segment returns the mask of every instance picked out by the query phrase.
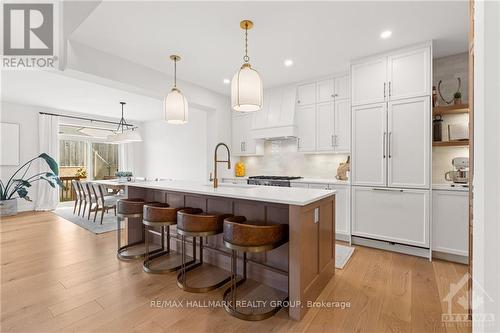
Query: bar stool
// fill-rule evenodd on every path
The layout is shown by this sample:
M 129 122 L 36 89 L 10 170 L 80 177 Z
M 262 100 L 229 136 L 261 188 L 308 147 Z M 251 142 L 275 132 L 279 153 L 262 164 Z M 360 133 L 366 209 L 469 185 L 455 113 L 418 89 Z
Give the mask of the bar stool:
M 177 233 L 181 235 L 181 250 L 182 262 L 181 269 L 177 277 L 177 285 L 185 291 L 196 293 L 201 293 L 210 291 L 219 288 L 230 280 L 231 276 L 226 276 L 210 285 L 199 287 L 187 286 L 187 276 L 189 272 L 203 265 L 203 237 L 211 236 L 222 233 L 223 229 L 223 222 L 225 218 L 232 216 L 231 214 L 225 214 L 221 215 L 213 214 L 203 214 L 202 209 L 192 208 L 186 208 L 178 212 L 177 223 Z M 186 237 L 192 237 L 193 241 L 193 260 L 196 261 L 196 238 L 199 237 L 200 241 L 199 249 L 200 257 L 199 261 L 189 265 L 186 262 Z M 196 275 L 193 271 L 190 275 Z
M 260 225 L 250 224 L 244 216 L 234 216 L 225 219 L 223 227 L 224 234 L 223 239 L 224 245 L 232 251 L 231 258 L 231 280 L 229 288 L 225 290 L 223 297 L 224 301 L 224 307 L 228 313 L 240 319 L 251 321 L 255 321 L 267 319 L 277 313 L 282 307 L 283 303 L 288 300 L 288 295 L 277 302 L 278 306 L 272 307 L 270 311 L 259 313 L 245 313 L 238 311 L 237 307 L 236 292 L 237 288 L 246 281 L 247 275 L 247 266 L 246 253 L 261 253 L 270 251 L 288 242 L 288 225 L 283 224 L 265 225 Z M 243 252 L 243 276 L 237 282 L 237 251 Z
M 117 202 L 117 228 L 118 226 L 117 238 L 118 244 L 117 257 L 122 260 L 129 260 L 141 258 L 145 256 L 144 231 L 144 227 L 142 227 L 142 239 L 136 242 L 128 244 L 122 246 L 121 241 L 121 222 L 126 219 L 135 218 L 142 219 L 143 215 L 143 207 L 145 203 L 144 199 L 133 198 L 129 199 L 119 199 Z M 158 248 L 150 253 L 156 253 L 162 250 Z
M 166 203 L 153 203 L 151 204 L 145 204 L 143 208 L 143 222 L 145 230 L 145 259 L 143 263 L 143 268 L 145 272 L 160 274 L 175 271 L 181 268 L 182 262 L 181 263 L 182 256 L 178 253 L 170 249 L 170 225 L 177 225 L 177 212 L 183 208 L 172 208 Z M 149 236 L 151 229 L 156 227 L 161 229 L 161 251 L 157 252 L 156 254 L 150 255 Z M 195 263 L 195 259 L 185 264 L 189 265 Z M 167 243 L 165 244 L 165 237 Z

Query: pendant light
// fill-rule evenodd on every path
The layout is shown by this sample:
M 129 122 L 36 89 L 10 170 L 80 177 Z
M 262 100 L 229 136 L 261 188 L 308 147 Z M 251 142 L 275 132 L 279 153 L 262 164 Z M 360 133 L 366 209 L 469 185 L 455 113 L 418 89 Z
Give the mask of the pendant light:
M 136 127 L 134 127 L 126 122 L 124 118 L 124 108 L 125 102 L 120 102 L 121 106 L 121 118 L 116 131 L 112 134 L 107 137 L 108 142 L 116 144 L 123 143 L 141 142 L 142 138 Z
M 263 86 L 262 81 L 258 72 L 252 68 L 249 62 L 248 49 L 248 30 L 253 28 L 253 22 L 249 20 L 244 20 L 240 22 L 240 27 L 245 30 L 245 56 L 243 57 L 244 63 L 232 79 L 231 88 L 231 106 L 235 111 L 248 112 L 257 111 L 261 109 L 263 101 Z
M 177 61 L 181 61 L 181 57 L 177 55 L 171 55 L 170 58 L 174 63 L 174 85 L 171 90 L 169 94 L 164 98 L 163 109 L 164 107 L 164 118 L 168 123 L 173 124 L 183 124 L 187 123 L 188 119 L 188 104 L 187 100 L 183 95 L 176 85 L 176 67 Z

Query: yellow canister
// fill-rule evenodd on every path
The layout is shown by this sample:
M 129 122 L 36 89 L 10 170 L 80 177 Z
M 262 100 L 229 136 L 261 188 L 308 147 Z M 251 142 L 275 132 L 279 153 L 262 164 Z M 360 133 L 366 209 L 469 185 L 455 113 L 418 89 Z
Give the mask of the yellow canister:
M 245 166 L 243 162 L 240 161 L 236 163 L 235 168 L 235 176 L 238 177 L 244 177 L 245 175 Z

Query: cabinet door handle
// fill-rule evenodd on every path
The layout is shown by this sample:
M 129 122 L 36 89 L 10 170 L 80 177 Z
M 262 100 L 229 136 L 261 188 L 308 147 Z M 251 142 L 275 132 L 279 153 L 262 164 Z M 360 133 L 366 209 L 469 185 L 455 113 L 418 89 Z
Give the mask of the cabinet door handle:
M 298 137 L 297 140 L 297 148 L 300 149 L 300 137 Z
M 388 84 L 389 92 L 389 97 L 391 97 L 391 82 L 390 80 Z
M 240 150 L 243 151 L 243 142 L 240 142 Z
M 384 96 L 384 100 L 386 97 L 386 82 L 384 82 L 384 86 L 383 90 Z
M 297 103 L 300 104 L 300 100 L 297 100 Z
M 388 137 L 388 157 L 391 158 L 392 158 L 392 149 L 391 145 L 392 137 L 392 132 L 389 132 Z
M 386 156 L 386 138 L 387 134 L 385 131 L 383 134 L 383 157 L 385 160 Z
M 395 192 L 404 192 L 404 190 L 402 189 L 383 188 L 372 188 L 373 191 L 378 191 Z
M 331 145 L 333 148 L 334 144 L 334 135 L 331 135 Z
M 246 142 L 243 142 L 243 150 L 246 151 Z

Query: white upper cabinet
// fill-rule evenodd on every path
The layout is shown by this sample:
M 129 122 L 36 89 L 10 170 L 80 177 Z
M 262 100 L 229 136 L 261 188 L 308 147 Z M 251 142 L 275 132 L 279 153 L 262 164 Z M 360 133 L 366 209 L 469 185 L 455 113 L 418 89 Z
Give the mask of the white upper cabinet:
M 349 90 L 349 84 L 350 84 L 349 80 L 349 76 L 350 75 L 346 74 L 342 76 L 335 77 L 334 82 L 335 80 L 334 88 L 335 86 L 335 99 L 338 100 L 343 99 L 347 99 L 350 97 Z
M 411 50 L 401 52 L 388 57 L 388 96 L 390 100 L 395 100 L 422 96 L 431 95 L 431 53 L 430 46 L 421 47 Z
M 317 138 L 317 151 L 334 151 L 335 147 L 335 103 L 325 103 L 323 104 L 318 104 L 317 109 L 317 128 L 316 132 Z
M 430 110 L 430 98 L 429 100 L 429 96 L 388 102 L 388 131 L 387 135 L 388 187 L 394 187 L 423 188 L 429 188 L 430 152 L 430 121 L 431 117 Z
M 316 150 L 316 108 L 315 104 L 310 106 L 305 106 L 297 108 L 296 112 L 297 130 L 297 145 L 298 151 L 305 152 L 312 152 Z
M 352 108 L 353 135 L 351 172 L 353 185 L 382 186 L 386 186 L 386 150 L 387 132 L 386 109 L 386 103 L 381 103 L 362 106 L 356 106 Z
M 313 83 L 303 84 L 298 86 L 297 89 L 297 102 L 298 106 L 302 106 L 315 104 L 316 102 L 316 84 L 315 82 Z
M 335 98 L 335 79 L 331 78 L 331 79 L 322 80 L 317 82 L 317 103 L 333 102 Z
M 387 57 L 382 57 L 358 63 L 351 65 L 351 73 L 352 87 L 351 91 L 352 105 L 354 106 L 375 103 L 383 102 L 385 101 L 387 81 Z
M 350 152 L 351 126 L 351 108 L 350 101 L 346 99 L 335 101 L 334 135 L 334 147 L 336 152 Z
M 256 141 L 252 138 L 251 133 L 251 129 L 253 121 L 253 113 L 251 114 L 238 115 L 232 117 L 232 153 L 235 155 L 251 155 L 256 154 Z

